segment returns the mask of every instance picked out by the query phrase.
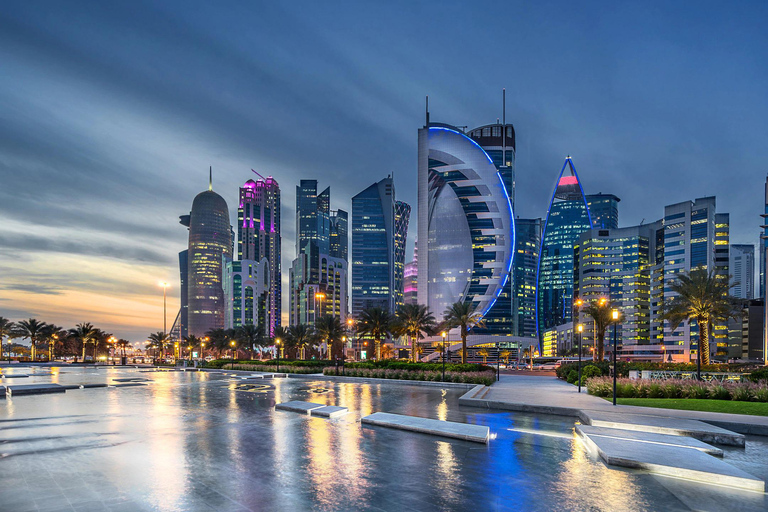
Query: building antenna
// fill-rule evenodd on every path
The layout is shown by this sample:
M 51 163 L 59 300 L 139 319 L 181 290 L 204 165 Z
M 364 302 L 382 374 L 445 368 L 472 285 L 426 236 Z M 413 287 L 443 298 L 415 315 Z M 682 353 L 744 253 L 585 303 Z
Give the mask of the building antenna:
M 253 172 L 258 175 L 258 176 L 264 180 L 266 180 L 266 178 L 256 171 L 252 169 L 251 168 L 252 172 Z
M 210 166 L 209 169 L 209 191 L 212 191 L 212 166 Z
M 428 94 L 426 97 L 426 126 L 429 127 L 430 121 L 428 99 Z
M 506 91 L 504 87 L 503 90 L 503 116 L 502 114 L 503 125 L 506 125 Z

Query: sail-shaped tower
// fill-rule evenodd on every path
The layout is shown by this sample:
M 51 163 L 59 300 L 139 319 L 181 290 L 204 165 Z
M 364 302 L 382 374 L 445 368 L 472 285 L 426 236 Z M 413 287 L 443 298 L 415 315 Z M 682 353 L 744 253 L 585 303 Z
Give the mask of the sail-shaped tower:
M 590 229 L 592 224 L 590 215 L 583 189 L 570 156 L 568 156 L 559 174 L 548 210 L 543 232 L 537 272 L 537 294 L 536 298 L 537 328 L 539 340 L 545 330 L 570 322 L 572 318 L 574 256 L 574 246 L 578 241 L 581 233 Z

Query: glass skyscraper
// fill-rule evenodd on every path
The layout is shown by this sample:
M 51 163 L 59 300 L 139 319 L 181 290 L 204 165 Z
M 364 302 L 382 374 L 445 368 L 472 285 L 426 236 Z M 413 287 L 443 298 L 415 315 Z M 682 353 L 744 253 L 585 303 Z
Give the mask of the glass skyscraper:
M 356 316 L 363 310 L 372 307 L 378 307 L 394 313 L 398 305 L 402 305 L 405 246 L 410 209 L 409 205 L 395 200 L 394 180 L 389 176 L 384 179 L 371 185 L 352 198 L 352 314 Z
M 614 229 L 618 228 L 619 220 L 618 204 L 620 200 L 617 196 L 610 194 L 605 194 L 599 193 L 595 194 L 586 195 L 586 201 L 594 228 L 605 229 Z
M 571 322 L 572 314 L 574 263 L 574 246 L 583 232 L 591 229 L 592 223 L 583 190 L 570 156 L 565 161 L 558 178 L 549 207 L 542 237 L 537 276 L 537 331 L 540 338 L 544 331 Z
M 500 330 L 508 335 L 511 325 L 511 302 L 508 298 L 505 305 L 498 300 L 503 292 L 510 289 L 509 283 L 515 242 L 512 202 L 505 179 L 491 157 L 480 144 L 457 128 L 449 125 L 430 123 L 428 118 L 427 123 L 418 133 L 418 302 L 427 306 L 438 319 L 453 302 L 466 302 L 474 305 L 474 311 L 486 318 L 488 331 Z M 494 137 L 493 127 L 482 127 L 480 134 L 487 128 L 490 137 Z M 501 125 L 496 138 L 502 140 Z M 499 323 L 496 319 L 508 319 Z
M 541 242 L 541 233 L 542 219 L 524 219 L 516 218 L 515 223 L 515 232 L 516 238 L 512 280 L 512 336 L 536 338 L 536 301 L 537 267 Z

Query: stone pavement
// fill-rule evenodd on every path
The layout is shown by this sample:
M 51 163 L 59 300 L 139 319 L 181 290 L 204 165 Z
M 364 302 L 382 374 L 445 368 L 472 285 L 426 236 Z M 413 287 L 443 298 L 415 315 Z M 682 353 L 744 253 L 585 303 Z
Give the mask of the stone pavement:
M 582 418 L 581 412 L 590 410 L 618 412 L 699 420 L 744 434 L 750 434 L 768 436 L 768 417 L 707 412 L 620 405 L 613 406 L 611 402 L 588 394 L 584 386 L 579 394 L 576 387 L 554 377 L 530 375 L 501 375 L 501 379 L 490 387 L 485 393 L 474 393 L 483 398 L 472 398 L 474 389 L 460 399 L 460 404 L 464 405 L 542 414 L 550 414 Z

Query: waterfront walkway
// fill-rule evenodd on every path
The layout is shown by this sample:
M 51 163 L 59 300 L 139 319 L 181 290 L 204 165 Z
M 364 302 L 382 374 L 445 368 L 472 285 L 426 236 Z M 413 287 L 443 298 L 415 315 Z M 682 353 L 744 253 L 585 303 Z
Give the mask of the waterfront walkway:
M 768 436 L 768 417 L 708 412 L 621 405 L 613 406 L 612 402 L 587 394 L 585 386 L 579 394 L 578 388 L 555 377 L 532 375 L 502 375 L 500 380 L 484 391 L 463 397 L 459 403 L 465 405 L 526 412 L 581 417 L 581 411 L 605 411 L 700 420 L 715 425 L 742 433 Z

